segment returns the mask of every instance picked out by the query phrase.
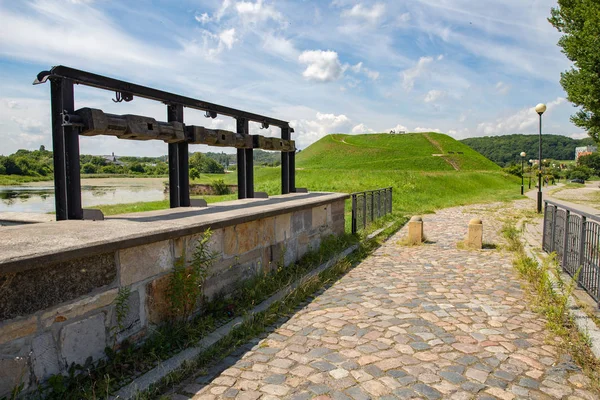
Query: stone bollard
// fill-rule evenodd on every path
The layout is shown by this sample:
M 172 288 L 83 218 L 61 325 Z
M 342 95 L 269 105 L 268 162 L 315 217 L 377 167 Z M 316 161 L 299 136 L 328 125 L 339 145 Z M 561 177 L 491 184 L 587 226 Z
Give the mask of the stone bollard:
M 473 249 L 482 249 L 483 241 L 482 242 L 483 234 L 483 228 L 482 219 L 474 218 L 469 221 L 468 230 L 466 241 L 466 247 Z
M 422 244 L 423 240 L 423 221 L 421 217 L 417 216 L 413 216 L 410 220 L 408 226 L 408 241 L 410 245 Z

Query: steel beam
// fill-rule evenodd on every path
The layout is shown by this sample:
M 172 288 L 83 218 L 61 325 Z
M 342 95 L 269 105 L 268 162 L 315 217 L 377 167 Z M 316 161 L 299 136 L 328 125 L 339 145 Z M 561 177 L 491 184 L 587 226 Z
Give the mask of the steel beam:
M 49 71 L 44 71 L 39 73 L 34 84 L 44 83 L 47 79 L 58 78 L 70 79 L 75 83 L 106 90 L 130 94 L 134 96 L 145 98 L 170 104 L 179 104 L 186 107 L 206 111 L 211 111 L 221 115 L 229 116 L 235 118 L 241 118 L 251 121 L 282 127 L 289 127 L 288 122 L 265 116 L 215 104 L 192 98 L 168 92 L 147 87 L 140 85 L 79 70 L 64 66 L 55 66 Z
M 290 153 L 286 152 L 281 152 L 281 174 L 282 190 L 282 194 L 290 194 Z M 281 138 L 284 140 L 290 140 L 290 128 L 281 128 Z
M 245 149 L 237 148 L 237 166 L 238 188 L 238 199 L 243 199 L 247 198 L 246 165 L 246 154 Z M 249 125 L 247 120 L 243 118 L 237 118 L 236 123 L 236 133 L 243 135 L 249 135 Z
M 64 109 L 65 97 L 64 93 L 70 91 L 72 100 L 73 83 L 61 79 L 51 79 L 51 108 L 52 130 L 53 154 L 55 198 L 55 204 L 56 220 L 68 220 L 67 207 L 67 189 L 66 166 L 65 139 L 62 115 Z
M 247 198 L 254 198 L 254 176 L 253 149 L 244 149 L 245 155 L 245 162 L 246 194 Z
M 179 207 L 190 207 L 189 180 L 189 145 L 185 142 L 175 144 L 177 147 L 177 161 L 178 197 Z M 184 123 L 184 114 L 182 105 L 177 104 L 168 106 L 168 122 L 177 122 Z
M 180 176 L 179 169 L 179 148 L 177 143 L 172 143 L 168 145 L 168 152 L 169 174 L 169 190 L 170 208 L 175 208 L 180 207 L 180 190 L 179 188 L 180 184 L 179 180 Z

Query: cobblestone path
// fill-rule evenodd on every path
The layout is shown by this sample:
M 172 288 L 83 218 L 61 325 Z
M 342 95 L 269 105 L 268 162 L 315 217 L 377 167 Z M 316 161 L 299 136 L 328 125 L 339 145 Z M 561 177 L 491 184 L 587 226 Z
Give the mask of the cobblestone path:
M 173 399 L 368 399 L 572 399 L 600 399 L 589 387 L 589 381 L 567 355 L 560 355 L 557 347 L 551 344 L 556 339 L 545 329 L 545 321 L 529 307 L 519 280 L 511 265 L 511 254 L 498 250 L 469 251 L 457 249 L 456 243 L 464 238 L 468 221 L 475 216 L 484 218 L 484 242 L 499 244 L 501 224 L 490 210 L 502 213 L 502 208 L 497 205 L 459 207 L 424 216 L 425 234 L 430 243 L 422 246 L 404 247 L 399 242 L 406 232 L 406 227 L 393 237 L 375 253 L 325 291 L 261 341 L 242 349 L 241 354 L 212 374 L 198 377 L 179 388 Z

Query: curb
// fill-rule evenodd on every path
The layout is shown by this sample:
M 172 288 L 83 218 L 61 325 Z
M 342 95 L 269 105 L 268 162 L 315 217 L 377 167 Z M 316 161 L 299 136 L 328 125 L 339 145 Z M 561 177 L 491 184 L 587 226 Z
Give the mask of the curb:
M 359 245 L 355 244 L 340 253 L 311 271 L 291 284 L 285 287 L 258 305 L 246 314 L 230 321 L 205 337 L 194 347 L 186 349 L 161 363 L 157 366 L 118 390 L 110 399 L 114 400 L 119 399 L 129 399 L 133 398 L 140 392 L 146 391 L 154 384 L 158 382 L 174 371 L 182 367 L 185 362 L 189 362 L 195 359 L 203 352 L 230 333 L 236 326 L 241 324 L 247 318 L 266 310 L 273 304 L 281 300 L 306 281 L 328 269 L 340 260 L 346 257 L 358 249 Z M 375 232 L 371 235 L 375 236 Z

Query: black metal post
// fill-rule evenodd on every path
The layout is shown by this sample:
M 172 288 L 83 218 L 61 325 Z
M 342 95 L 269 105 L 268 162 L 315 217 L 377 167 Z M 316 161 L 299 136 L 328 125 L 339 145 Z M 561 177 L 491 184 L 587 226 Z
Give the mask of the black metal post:
M 580 244 L 579 253 L 579 260 L 578 264 L 581 269 L 581 271 L 578 276 L 577 282 L 577 286 L 581 288 L 581 281 L 583 273 L 585 269 L 585 250 L 586 232 L 587 218 L 582 215 L 581 220 L 580 241 L 579 246 Z
M 246 173 L 245 171 L 246 177 L 246 194 L 247 198 L 254 198 L 254 181 L 253 158 L 253 149 L 245 149 L 245 167 Z
M 79 133 L 78 128 L 70 127 L 64 127 L 65 139 L 66 168 L 67 174 L 67 203 L 68 219 L 83 220 L 83 213 L 81 195 L 80 155 L 79 142 Z
M 524 158 L 522 157 L 521 156 L 522 160 L 522 170 L 521 174 L 522 176 L 521 191 L 521 195 L 524 195 Z
M 558 262 L 563 265 L 562 266 L 563 270 L 565 270 L 567 266 L 568 256 L 567 251 L 568 253 L 568 241 L 569 229 L 570 211 L 566 209 L 565 220 L 564 230 L 563 243 L 563 248 L 562 250 L 563 252 L 561 260 Z
M 544 211 L 543 224 L 542 229 L 543 227 L 542 240 L 542 249 L 545 250 L 546 248 L 547 240 L 546 236 L 547 224 L 548 203 L 545 202 L 544 207 Z
M 286 152 L 281 152 L 281 174 L 282 190 L 282 194 L 290 194 L 290 153 Z M 281 128 L 281 138 L 284 140 L 290 140 L 290 128 Z
M 292 193 L 296 192 L 295 171 L 295 151 L 293 151 L 288 153 L 289 169 L 289 189 L 290 193 Z
M 177 143 L 177 170 L 178 192 L 178 207 L 190 207 L 189 182 L 189 147 L 187 143 Z M 168 106 L 168 115 L 167 117 L 169 122 L 184 122 L 184 115 L 183 106 L 179 104 Z M 172 203 L 170 207 L 174 207 Z
M 356 194 L 352 194 L 352 216 L 351 225 L 352 223 L 351 229 L 353 235 L 357 232 L 357 198 L 356 200 L 357 195 Z
M 367 224 L 367 191 L 363 192 L 363 228 L 365 228 Z
M 537 212 L 541 214 L 542 206 L 542 115 L 543 114 L 539 113 L 539 148 L 538 171 L 539 175 L 538 180 L 537 208 Z
M 62 113 L 64 109 L 65 97 L 64 92 L 73 92 L 73 83 L 62 79 L 51 79 L 51 110 L 53 151 L 55 199 L 56 220 L 68 220 L 67 209 L 67 189 L 65 143 L 65 137 L 62 124 Z
M 531 178 L 532 170 L 532 166 L 530 167 L 529 176 L 529 181 L 528 188 L 531 189 Z
M 179 148 L 177 143 L 170 143 L 168 146 L 169 172 L 169 183 L 170 205 L 171 208 L 176 208 L 180 206 L 180 197 L 179 180 L 180 176 L 179 171 L 179 158 L 178 154 Z
M 237 149 L 237 167 L 238 195 L 238 199 L 244 199 L 247 197 L 246 186 L 246 154 L 244 149 Z M 243 118 L 236 118 L 236 132 L 243 135 L 248 135 L 248 121 Z

